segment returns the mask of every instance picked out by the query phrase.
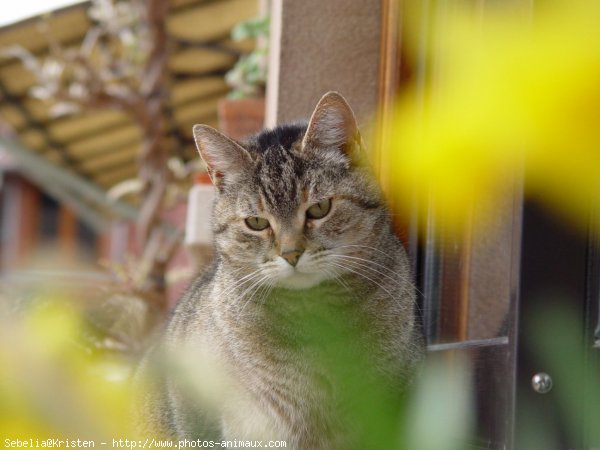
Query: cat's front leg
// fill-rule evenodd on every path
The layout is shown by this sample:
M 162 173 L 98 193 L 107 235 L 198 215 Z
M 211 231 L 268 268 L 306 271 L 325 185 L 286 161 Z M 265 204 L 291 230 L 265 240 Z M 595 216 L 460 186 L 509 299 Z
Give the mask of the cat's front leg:
M 286 442 L 286 448 L 298 448 L 295 442 L 286 423 L 266 405 L 261 400 L 242 388 L 238 388 L 233 391 L 229 397 L 223 403 L 222 407 L 221 426 L 223 438 L 227 440 L 261 441 L 265 442 L 278 440 Z
M 347 450 L 351 448 L 348 437 L 350 433 L 344 429 L 334 408 L 330 392 L 314 382 L 314 377 L 308 378 L 297 371 L 293 377 L 280 374 L 272 380 L 280 380 L 272 385 L 257 385 L 270 377 L 264 376 L 254 384 L 239 387 L 234 394 L 223 403 L 222 429 L 224 438 L 229 440 L 274 441 L 285 441 L 286 448 L 300 450 Z M 281 379 L 287 379 L 291 383 L 282 383 Z

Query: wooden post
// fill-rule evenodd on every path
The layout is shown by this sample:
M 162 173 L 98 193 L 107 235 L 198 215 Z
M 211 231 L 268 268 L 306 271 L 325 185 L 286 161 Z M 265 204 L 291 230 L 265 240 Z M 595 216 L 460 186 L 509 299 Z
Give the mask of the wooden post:
M 2 270 L 8 270 L 23 267 L 32 255 L 38 241 L 39 229 L 39 191 L 31 184 L 17 174 L 7 174 L 4 183 L 2 201 L 2 224 L 1 228 L 2 236 Z
M 67 261 L 71 262 L 76 260 L 77 255 L 77 236 L 78 226 L 76 217 L 71 209 L 61 205 L 59 212 L 58 225 L 58 249 L 62 258 Z

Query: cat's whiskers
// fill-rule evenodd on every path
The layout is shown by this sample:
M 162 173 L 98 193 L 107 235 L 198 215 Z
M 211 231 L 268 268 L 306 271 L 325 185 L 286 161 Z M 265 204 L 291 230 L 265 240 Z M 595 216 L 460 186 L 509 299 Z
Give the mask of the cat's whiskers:
M 362 269 L 376 270 L 364 265 L 360 264 L 355 261 L 345 261 L 345 264 L 333 262 L 330 263 L 349 271 L 371 282 L 380 288 L 389 295 L 392 300 L 398 300 L 398 297 L 391 294 L 392 293 L 388 290 L 381 284 L 361 271 Z M 400 282 L 389 277 L 391 281 L 396 283 L 401 289 L 400 295 L 408 289 L 413 288 L 411 284 L 400 283 Z M 413 304 L 421 314 L 423 313 L 418 303 L 415 298 L 415 300 L 413 300 Z M 380 272 L 375 271 L 381 275 L 386 276 L 386 275 Z
M 366 249 L 377 252 L 383 255 L 387 258 L 393 260 L 393 256 L 385 252 L 378 248 L 366 245 L 354 244 L 346 244 L 344 245 L 340 245 L 335 247 L 336 251 L 337 250 L 344 248 L 351 248 L 349 247 L 361 248 Z
M 376 265 L 387 270 L 394 275 L 401 277 L 402 281 L 405 281 L 409 283 L 413 284 L 410 279 L 399 274 L 398 272 L 391 269 L 386 266 L 364 258 L 360 258 L 356 256 L 352 255 L 348 255 L 337 253 L 330 253 L 330 255 L 335 255 L 352 257 L 356 258 L 361 259 L 366 262 Z M 381 250 L 371 246 L 354 244 L 348 244 L 346 245 L 342 245 L 335 248 L 336 250 L 344 248 L 353 247 L 363 248 L 375 251 L 387 257 L 388 258 L 393 259 L 392 256 Z M 412 286 L 420 295 L 424 295 L 416 286 Z
M 386 293 L 390 298 L 395 299 L 396 297 L 385 287 L 380 283 L 372 278 L 368 276 L 363 272 L 361 272 L 359 267 L 348 266 L 348 264 L 340 263 L 334 261 L 330 261 L 330 265 L 331 264 L 340 268 L 348 271 L 369 281 L 378 287 Z
M 344 260 L 343 263 L 331 261 L 329 263 L 336 265 L 349 271 L 370 281 L 378 286 L 387 293 L 389 294 L 392 299 L 397 300 L 399 295 L 405 292 L 406 290 L 415 289 L 411 283 L 403 282 L 400 280 L 395 279 L 386 274 L 368 266 L 369 265 L 352 260 Z M 401 290 L 397 296 L 392 295 L 383 285 L 366 275 L 363 271 L 365 269 L 385 277 L 397 285 Z M 412 302 L 418 310 L 422 312 L 416 299 Z M 347 257 L 347 255 L 330 255 L 335 256 Z M 393 273 L 397 275 L 395 272 L 391 271 Z M 365 260 L 369 262 L 371 261 Z
M 329 278 L 334 280 L 337 282 L 346 290 L 351 294 L 355 293 L 354 292 L 350 287 L 344 280 L 343 277 L 343 273 L 338 272 L 334 270 L 332 270 L 332 268 L 321 267 L 321 270 L 327 274 Z
M 256 302 L 256 304 L 260 306 L 264 306 L 270 294 L 274 288 L 276 286 L 270 282 L 268 281 L 262 285 L 260 289 L 262 289 L 263 290 L 259 292 L 259 296 Z
M 222 295 L 229 296 L 233 293 L 238 289 L 248 283 L 252 282 L 255 278 L 259 276 L 259 271 L 257 270 L 241 279 L 235 281 L 233 284 L 223 291 Z
M 262 276 L 258 276 L 253 279 L 249 286 L 248 286 L 241 292 L 234 297 L 236 301 L 232 303 L 236 307 L 240 306 L 239 300 L 243 300 L 246 299 L 246 301 L 242 307 L 243 308 L 250 298 L 248 294 L 258 287 L 265 278 L 263 274 Z
M 397 272 L 379 263 L 367 259 L 354 256 L 333 253 L 329 256 L 350 260 L 356 264 L 380 275 L 399 285 L 403 290 L 409 288 L 413 289 L 414 288 L 408 279 Z M 394 277 L 389 275 L 390 274 L 394 275 Z M 376 266 L 377 268 L 371 267 Z M 378 269 L 383 269 L 383 271 Z
M 224 298 L 228 298 L 230 295 L 243 286 L 254 281 L 262 275 L 261 269 L 258 269 L 246 275 L 240 279 L 235 281 L 235 283 L 229 287 L 221 294 Z M 235 302 L 229 303 L 229 308 L 235 306 Z M 236 299 L 240 296 L 236 296 L 235 299 Z
M 372 265 L 382 269 L 395 275 L 400 276 L 397 272 L 384 265 L 368 259 L 350 255 L 337 253 L 332 253 L 328 256 L 334 257 L 351 259 L 352 260 L 359 261 L 367 265 Z M 394 282 L 398 280 L 394 278 Z M 383 275 L 385 273 L 379 272 Z M 405 281 L 404 279 L 401 281 Z M 384 275 L 389 276 L 390 275 Z
M 262 274 L 264 275 L 257 280 L 241 294 L 239 295 L 238 299 L 243 298 L 247 295 L 254 289 L 258 286 L 258 288 L 251 293 L 246 301 L 238 313 L 236 317 L 236 321 L 238 322 L 242 315 L 245 308 L 252 300 L 256 294 L 263 286 L 263 282 L 267 280 L 270 276 Z

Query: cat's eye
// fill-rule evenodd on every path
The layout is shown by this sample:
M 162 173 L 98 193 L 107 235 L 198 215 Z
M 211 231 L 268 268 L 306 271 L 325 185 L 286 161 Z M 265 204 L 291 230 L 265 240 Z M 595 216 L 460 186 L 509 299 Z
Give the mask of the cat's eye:
M 260 231 L 264 230 L 270 226 L 270 224 L 268 220 L 264 218 L 260 217 L 252 216 L 254 217 L 249 217 L 245 219 L 245 222 L 247 226 L 251 229 L 256 231 Z
M 326 199 L 314 204 L 307 209 L 306 214 L 307 218 L 312 219 L 320 219 L 325 217 L 329 212 L 331 208 L 331 199 Z

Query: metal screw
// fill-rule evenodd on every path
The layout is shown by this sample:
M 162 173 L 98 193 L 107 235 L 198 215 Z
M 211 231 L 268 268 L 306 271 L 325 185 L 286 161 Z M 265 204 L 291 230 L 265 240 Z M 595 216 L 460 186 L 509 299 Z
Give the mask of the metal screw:
M 546 373 L 541 372 L 536 374 L 532 378 L 531 383 L 532 387 L 537 393 L 544 394 L 549 393 L 553 386 L 553 382 L 551 377 Z

